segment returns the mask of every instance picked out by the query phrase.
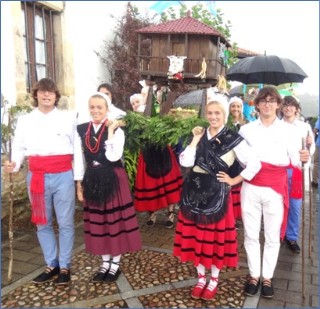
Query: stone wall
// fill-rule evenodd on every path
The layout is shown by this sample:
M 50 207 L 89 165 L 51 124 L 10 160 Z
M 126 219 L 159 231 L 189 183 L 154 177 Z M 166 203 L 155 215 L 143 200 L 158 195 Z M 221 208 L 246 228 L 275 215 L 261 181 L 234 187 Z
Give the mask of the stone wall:
M 13 202 L 14 200 L 13 209 L 14 217 L 22 215 L 26 212 L 30 212 L 30 203 L 28 197 L 26 182 L 27 168 L 27 164 L 25 163 L 18 173 L 12 174 L 13 186 Z M 5 218 L 9 214 L 10 197 L 9 199 L 10 191 L 10 182 L 9 175 L 3 171 L 3 163 L 7 158 L 2 154 L 1 163 L 1 200 L 2 208 L 1 219 Z

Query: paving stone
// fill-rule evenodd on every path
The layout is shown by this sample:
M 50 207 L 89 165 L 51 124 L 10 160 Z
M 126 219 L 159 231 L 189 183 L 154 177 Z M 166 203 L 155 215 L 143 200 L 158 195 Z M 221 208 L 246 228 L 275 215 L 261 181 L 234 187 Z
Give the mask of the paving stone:
M 263 298 L 261 297 L 259 302 L 258 304 L 258 308 L 283 308 L 285 307 L 285 303 L 282 301 L 277 300 L 273 299 L 269 299 Z
M 23 262 L 15 260 L 13 264 L 14 269 L 16 273 L 20 273 L 22 275 L 26 275 L 30 273 L 39 268 L 39 265 L 28 262 Z M 2 267 L 4 270 L 8 270 L 9 259 L 4 259 L 2 262 Z
M 15 260 L 19 261 L 23 261 L 24 262 L 29 261 L 33 259 L 38 256 L 37 254 L 20 250 L 13 250 L 13 252 L 12 253 L 15 259 Z M 2 258 L 9 258 L 9 250 L 6 250 L 2 252 Z

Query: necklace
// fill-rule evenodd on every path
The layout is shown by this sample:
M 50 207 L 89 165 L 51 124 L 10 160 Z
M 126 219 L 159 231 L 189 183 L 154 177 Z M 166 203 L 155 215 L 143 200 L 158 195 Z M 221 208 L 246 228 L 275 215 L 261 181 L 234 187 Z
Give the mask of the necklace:
M 92 138 L 96 141 L 95 142 L 94 146 L 91 146 L 90 139 L 90 133 L 92 125 L 92 122 L 90 122 L 85 136 L 85 143 L 88 149 L 91 153 L 97 153 L 99 148 L 100 142 L 104 131 L 106 127 L 106 124 L 107 120 L 106 120 L 102 123 L 102 127 L 100 132 L 98 138 L 94 137 Z

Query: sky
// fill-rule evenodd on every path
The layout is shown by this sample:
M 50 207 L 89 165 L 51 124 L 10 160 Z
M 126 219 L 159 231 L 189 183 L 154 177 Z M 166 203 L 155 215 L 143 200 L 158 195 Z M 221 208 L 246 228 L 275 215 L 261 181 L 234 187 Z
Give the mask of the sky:
M 236 42 L 239 47 L 251 50 L 262 54 L 275 55 L 285 58 L 289 58 L 298 64 L 308 76 L 295 90 L 298 94 L 307 93 L 319 96 L 319 1 L 214 1 L 216 7 L 222 10 L 224 21 L 230 20 L 232 25 L 231 32 L 231 43 Z M 157 1 L 131 1 L 140 8 L 149 8 Z M 199 2 L 204 3 L 209 1 L 182 1 L 189 7 Z

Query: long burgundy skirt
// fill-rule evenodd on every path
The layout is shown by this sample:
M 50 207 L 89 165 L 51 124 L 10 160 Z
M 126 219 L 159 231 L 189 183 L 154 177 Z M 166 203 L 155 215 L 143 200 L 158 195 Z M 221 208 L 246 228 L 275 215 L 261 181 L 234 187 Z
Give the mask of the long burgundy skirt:
M 118 178 L 120 186 L 113 199 L 102 207 L 96 207 L 84 202 L 84 211 L 83 215 L 84 221 L 84 237 L 86 250 L 93 255 L 101 255 L 110 254 L 113 256 L 129 252 L 141 251 L 142 245 L 138 224 L 130 190 L 127 174 L 123 168 L 115 168 L 115 172 Z
M 192 261 L 195 267 L 196 267 L 200 264 L 204 265 L 206 269 L 211 269 L 211 266 L 214 265 L 221 270 L 223 266 L 232 267 L 236 267 L 238 263 L 238 249 L 236 235 L 235 222 L 231 198 L 229 198 L 228 208 L 225 217 L 220 221 L 216 223 L 207 225 L 197 224 L 187 219 L 179 212 L 174 243 L 173 255 L 178 257 L 183 262 Z
M 181 172 L 176 158 L 170 146 L 168 147 L 172 163 L 172 167 L 169 173 L 162 177 L 154 178 L 148 175 L 146 171 L 146 164 L 143 158 L 142 154 L 140 154 L 138 163 L 136 183 L 135 182 L 134 204 L 137 211 L 156 211 L 166 207 L 171 204 L 178 203 L 180 199 L 182 187 L 182 181 L 183 183 Z

